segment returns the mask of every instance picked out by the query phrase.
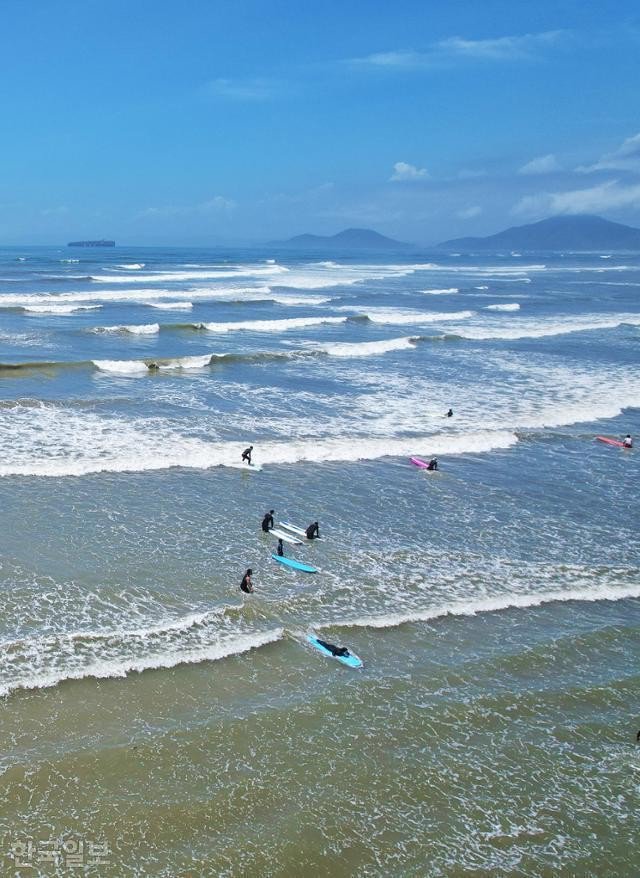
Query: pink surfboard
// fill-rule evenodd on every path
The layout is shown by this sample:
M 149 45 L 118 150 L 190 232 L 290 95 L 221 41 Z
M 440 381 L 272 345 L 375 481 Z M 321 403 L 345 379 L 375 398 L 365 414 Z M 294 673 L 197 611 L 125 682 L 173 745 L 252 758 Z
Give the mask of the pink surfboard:
M 429 464 L 420 458 L 416 457 L 410 457 L 410 462 L 416 466 L 423 469 L 427 469 Z
M 597 436 L 596 439 L 602 442 L 613 446 L 620 447 L 625 447 L 623 442 L 612 438 L 601 436 Z

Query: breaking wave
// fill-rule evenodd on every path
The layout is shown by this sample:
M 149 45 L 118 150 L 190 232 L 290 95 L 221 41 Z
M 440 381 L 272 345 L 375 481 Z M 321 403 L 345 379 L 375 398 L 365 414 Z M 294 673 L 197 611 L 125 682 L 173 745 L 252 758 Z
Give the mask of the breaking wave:
M 0 697 L 20 689 L 40 689 L 52 687 L 64 681 L 88 678 L 122 678 L 132 673 L 216 660 L 240 654 L 280 640 L 283 634 L 282 627 L 259 632 L 236 632 L 219 628 L 220 611 L 190 615 L 174 621 L 127 630 L 122 629 L 70 632 L 6 642 L 0 645 Z
M 399 350 L 413 350 L 418 338 L 412 337 L 399 338 L 368 342 L 354 343 L 329 343 L 316 346 L 316 350 L 323 351 L 332 356 L 348 358 L 353 357 L 368 357 Z
M 425 289 L 420 291 L 421 293 L 429 295 L 439 295 L 454 294 L 459 292 L 459 288 L 455 287 L 450 288 L 436 289 Z
M 616 601 L 640 597 L 640 586 L 633 585 L 615 588 L 608 586 L 558 591 L 536 592 L 522 595 L 514 594 L 506 594 L 480 600 L 453 602 L 410 612 L 367 617 L 367 616 L 316 624 L 313 628 L 356 627 L 387 628 L 417 622 L 426 622 L 449 616 L 473 616 L 478 614 L 536 607 L 549 603 L 578 601 L 583 602 Z
M 120 325 L 99 327 L 95 327 L 88 331 L 95 333 L 115 333 L 141 335 L 157 334 L 161 328 L 157 322 L 152 324 L 126 325 Z
M 101 304 L 80 304 L 72 305 L 52 303 L 51 304 L 33 305 L 23 305 L 22 310 L 30 314 L 46 314 L 62 316 L 84 311 L 95 310 L 102 308 Z
M 178 302 L 149 302 L 148 305 L 154 308 L 164 310 L 191 310 L 193 307 L 193 303 L 189 301 L 180 301 Z

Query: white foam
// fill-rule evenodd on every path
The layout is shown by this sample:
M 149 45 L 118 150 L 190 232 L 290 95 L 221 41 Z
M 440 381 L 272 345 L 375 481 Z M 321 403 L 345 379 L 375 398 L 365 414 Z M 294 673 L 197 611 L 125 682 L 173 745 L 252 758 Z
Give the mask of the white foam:
M 60 263 L 75 264 L 80 262 L 80 260 L 78 259 L 59 259 Z
M 315 346 L 316 350 L 323 351 L 332 356 L 347 358 L 356 357 L 366 357 L 373 356 L 399 350 L 415 350 L 415 340 L 410 337 L 399 338 L 359 343 L 331 343 Z
M 503 304 L 493 304 L 485 306 L 485 310 L 495 311 L 502 312 L 512 312 L 520 310 L 520 303 L 505 303 Z
M 269 300 L 279 304 L 291 306 L 304 305 L 318 305 L 325 304 L 331 301 L 331 296 L 308 296 L 310 295 L 300 296 L 272 293 L 268 296 Z M 256 296 L 256 298 L 266 298 L 263 296 Z
M 108 290 L 100 288 L 83 291 L 71 291 L 55 294 L 8 294 L 0 293 L 0 307 L 13 307 L 42 305 L 53 306 L 73 304 L 81 304 L 86 306 L 90 303 L 119 302 L 139 302 L 147 304 L 161 300 L 163 296 L 169 297 L 173 300 L 189 302 L 192 298 L 207 300 L 217 299 L 231 301 L 241 298 L 247 293 L 247 300 L 266 298 L 262 293 L 270 293 L 270 287 L 262 285 L 248 287 L 209 287 L 172 290 L 153 288 L 139 288 Z
M 454 294 L 459 292 L 459 288 L 455 287 L 450 288 L 432 289 L 425 289 L 420 291 L 421 293 L 431 295 L 439 295 Z
M 381 280 L 404 277 L 420 271 L 427 271 L 439 267 L 431 263 L 405 264 L 345 264 L 329 261 L 323 261 L 298 266 L 290 269 L 286 275 L 277 280 L 278 285 L 303 289 L 317 289 L 341 286 L 349 286 L 367 281 Z
M 183 283 L 187 281 L 212 280 L 247 277 L 276 277 L 287 272 L 286 268 L 277 265 L 261 266 L 254 266 L 249 265 L 230 268 L 219 268 L 215 267 L 198 270 L 179 270 L 148 273 L 136 276 L 135 283 Z M 130 274 L 121 275 L 113 274 L 92 276 L 92 280 L 97 283 L 114 284 L 133 282 Z
M 213 354 L 206 354 L 204 355 L 190 356 L 180 357 L 158 363 L 159 368 L 162 370 L 187 369 L 199 369 L 210 365 L 212 360 Z
M 129 264 L 121 264 L 116 266 L 116 268 L 127 270 L 136 271 L 141 269 L 145 267 L 145 263 L 131 263 Z
M 177 302 L 149 302 L 148 305 L 154 308 L 164 310 L 191 310 L 193 307 L 193 303 L 189 301 L 179 301 Z
M 1 673 L 0 696 L 5 696 L 18 689 L 37 689 L 48 688 L 66 680 L 77 680 L 90 677 L 99 679 L 125 677 L 131 673 L 154 669 L 218 660 L 243 653 L 280 640 L 283 634 L 283 628 L 240 634 L 226 633 L 221 636 L 215 626 L 189 623 L 189 617 L 184 624 L 158 625 L 126 632 L 118 629 L 98 632 L 77 632 L 23 640 L 3 644 L 0 650 L 0 669 Z
M 196 287 L 191 290 L 192 295 L 205 300 L 229 302 L 253 302 L 270 301 L 280 304 L 293 306 L 302 305 L 318 305 L 327 303 L 331 301 L 331 296 L 301 295 L 273 292 L 269 285 L 261 285 L 255 287 L 233 288 L 200 288 Z
M 509 594 L 478 600 L 453 602 L 429 608 L 415 610 L 411 612 L 368 617 L 356 617 L 346 620 L 341 619 L 334 622 L 321 623 L 311 626 L 318 629 L 333 627 L 360 627 L 383 628 L 394 627 L 409 623 L 430 621 L 447 616 L 472 616 L 483 613 L 496 612 L 514 609 L 525 609 L 537 607 L 547 603 L 575 601 L 587 602 L 616 601 L 640 597 L 640 585 L 630 585 L 621 587 L 602 586 L 594 588 L 574 589 L 559 591 L 533 592 L 525 595 Z
M 204 469 L 221 466 L 238 468 L 244 466 L 240 460 L 241 441 L 209 441 L 182 434 L 173 424 L 156 419 L 108 417 L 51 405 L 43 405 L 37 408 L 16 406 L 6 413 L 0 425 L 0 475 L 75 476 L 100 472 L 126 472 L 159 470 L 175 467 Z M 260 443 L 258 464 L 290 464 L 327 461 L 346 462 L 416 454 L 444 454 L 479 453 L 496 448 L 508 448 L 518 441 L 512 431 L 468 431 L 463 436 L 450 434 L 402 436 L 359 436 L 355 442 L 353 432 L 338 437 L 311 435 L 270 440 Z M 97 367 L 107 372 L 125 376 L 147 371 L 148 367 L 141 361 L 93 361 Z
M 145 324 L 121 325 L 98 327 L 94 327 L 89 331 L 96 333 L 118 333 L 140 335 L 158 334 L 160 327 L 157 322 L 152 324 Z
M 222 323 L 210 322 L 194 324 L 195 328 L 204 329 L 211 332 L 220 333 L 243 330 L 257 332 L 281 332 L 293 329 L 325 324 L 337 324 L 346 322 L 347 317 L 316 316 L 312 317 L 265 320 L 254 320 Z
M 406 324 L 427 324 L 466 320 L 474 316 L 475 312 L 468 310 L 453 312 L 421 312 L 403 311 L 399 309 L 368 308 L 365 315 L 372 321 L 377 323 L 401 325 Z M 343 306 L 337 310 L 353 310 Z
M 93 364 L 101 371 L 124 375 L 131 375 L 145 373 L 149 373 L 149 368 L 144 362 L 137 360 L 125 361 L 127 360 L 92 360 Z
M 593 315 L 581 318 L 567 316 L 542 320 L 513 321 L 508 324 L 501 323 L 494 326 L 486 325 L 474 327 L 455 328 L 452 332 L 461 337 L 476 340 L 515 340 L 523 338 L 538 338 L 578 332 L 593 331 L 617 328 L 625 324 L 640 325 L 640 314 L 616 314 L 614 315 Z
M 31 314 L 48 314 L 61 316 L 68 315 L 78 312 L 92 310 L 96 310 L 102 307 L 98 304 L 88 305 L 79 304 L 75 305 L 68 305 L 51 303 L 43 305 L 26 305 L 22 307 L 24 311 Z M 3 300 L 0 297 L 0 304 Z

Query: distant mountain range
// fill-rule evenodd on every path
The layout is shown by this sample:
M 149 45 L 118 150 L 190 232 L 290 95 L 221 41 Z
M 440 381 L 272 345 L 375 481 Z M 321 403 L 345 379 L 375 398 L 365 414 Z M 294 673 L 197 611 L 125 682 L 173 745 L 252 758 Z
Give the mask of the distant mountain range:
M 319 249 L 324 251 L 337 250 L 387 250 L 410 249 L 412 245 L 394 240 L 369 229 L 350 228 L 331 236 L 324 236 L 309 234 L 298 235 L 285 241 L 272 242 L 276 246 L 296 249 Z
M 620 250 L 640 250 L 640 229 L 607 220 L 597 216 L 583 215 L 553 217 L 535 223 L 509 228 L 499 233 L 486 237 L 469 237 L 454 239 L 440 243 L 437 248 L 463 250 L 562 250 L 585 251 Z

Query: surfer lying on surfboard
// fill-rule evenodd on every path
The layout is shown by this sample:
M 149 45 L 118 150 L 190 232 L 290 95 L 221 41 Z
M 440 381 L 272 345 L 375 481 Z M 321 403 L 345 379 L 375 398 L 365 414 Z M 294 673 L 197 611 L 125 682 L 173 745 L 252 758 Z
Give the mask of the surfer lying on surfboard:
M 316 637 L 317 642 L 333 655 L 337 657 L 347 657 L 351 655 L 350 651 L 345 647 L 339 647 L 333 644 L 324 641 Z

